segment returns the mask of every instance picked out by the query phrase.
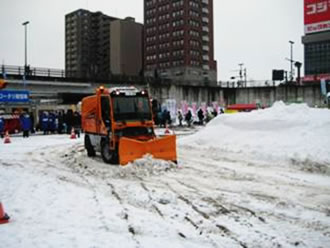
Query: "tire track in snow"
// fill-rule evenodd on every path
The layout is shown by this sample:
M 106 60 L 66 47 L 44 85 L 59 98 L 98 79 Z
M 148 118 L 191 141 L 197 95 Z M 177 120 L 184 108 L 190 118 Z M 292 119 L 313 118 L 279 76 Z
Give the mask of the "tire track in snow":
M 127 222 L 127 229 L 135 243 L 136 243 L 137 247 L 141 247 L 141 245 L 137 238 L 136 233 L 134 227 L 129 218 L 129 210 L 125 207 L 123 205 L 123 200 L 117 192 L 115 186 L 109 182 L 107 182 L 107 184 L 111 189 L 112 195 L 115 197 L 122 207 L 125 221 Z
M 150 192 L 146 185 L 142 182 L 141 182 L 141 186 L 147 193 L 148 197 L 150 201 L 153 201 L 152 196 L 151 198 Z M 158 207 L 153 203 L 152 206 L 155 210 L 157 214 L 158 213 L 160 217 L 164 218 L 164 215 Z M 143 181 L 143 179 L 139 177 L 141 181 Z
M 232 203 L 226 202 L 226 207 L 219 203 L 218 200 L 211 197 L 204 197 L 210 193 L 202 189 L 204 188 L 198 188 L 195 186 L 191 185 L 191 180 L 185 180 L 190 182 L 190 184 L 178 180 L 175 176 L 171 178 L 179 184 L 191 190 L 192 189 L 197 196 L 202 200 L 207 202 L 208 204 L 212 204 L 216 209 L 220 209 L 216 213 L 216 215 L 220 214 L 225 215 L 229 218 L 234 219 L 235 222 L 243 226 L 243 228 L 250 228 L 254 226 L 249 220 L 251 216 L 257 219 L 261 224 L 265 224 L 266 222 L 265 218 L 260 216 L 256 214 L 256 212 L 246 207 L 242 207 L 238 205 Z M 272 240 L 273 246 L 277 247 L 281 247 L 281 243 L 274 241 L 274 237 L 270 235 L 265 231 L 258 231 L 263 229 L 261 228 L 255 228 L 254 232 L 264 240 L 265 243 L 268 240 Z M 222 225 L 216 224 L 216 227 L 220 229 L 226 235 L 230 234 L 231 238 L 237 242 L 243 247 L 248 245 L 238 239 L 233 232 L 232 232 L 226 227 Z M 193 159 L 189 157 L 184 161 L 190 165 L 201 164 L 204 166 L 209 166 L 210 164 L 205 162 L 201 162 L 196 156 Z M 247 223 L 244 223 L 244 221 L 238 221 L 242 216 L 239 212 L 243 212 L 249 214 L 246 218 Z M 217 173 L 208 174 L 217 178 Z M 194 181 L 196 186 L 201 184 L 199 183 Z M 213 168 L 217 168 L 214 164 Z M 193 179 L 197 179 L 194 175 Z M 190 160 L 193 163 L 189 163 Z M 203 186 L 207 187 L 207 185 L 203 185 Z M 202 169 L 201 171 L 205 173 Z
M 74 174 L 79 176 L 80 178 L 87 186 L 92 192 L 92 198 L 97 208 L 97 215 L 103 229 L 109 232 L 110 230 L 109 226 L 108 225 L 105 220 L 106 219 L 100 203 L 100 200 L 97 194 L 96 188 L 84 174 L 82 174 L 80 169 L 74 166 L 71 165 L 76 164 L 80 165 L 79 164 L 78 160 L 75 156 L 76 152 L 75 154 L 71 149 L 70 153 L 74 156 L 71 156 L 73 157 L 67 156 L 67 152 L 63 157 L 63 162 L 67 165 L 66 167 L 70 169 L 73 173 Z M 52 167 L 58 169 L 58 166 L 53 162 L 51 163 L 49 159 L 45 159 L 46 163 Z
M 311 208 L 299 202 L 292 202 L 284 196 L 284 199 L 275 197 L 271 195 L 267 195 L 268 190 L 262 190 L 265 186 L 275 188 L 280 185 L 290 192 L 293 189 L 296 195 L 304 193 L 307 189 L 317 191 L 319 187 L 307 182 L 297 181 L 296 179 L 289 176 L 296 172 L 289 168 L 284 168 L 284 174 L 282 166 L 278 167 L 274 165 L 269 166 L 260 164 L 260 160 L 257 165 L 252 162 L 246 163 L 246 161 L 241 164 L 231 160 L 233 169 L 234 167 L 240 173 L 244 175 L 249 174 L 249 167 L 253 171 L 260 168 L 261 172 L 256 173 L 252 178 L 262 191 L 266 191 L 266 194 L 260 193 L 257 186 L 257 194 L 247 188 L 246 190 L 243 189 L 251 199 L 247 200 L 255 204 L 263 204 L 263 202 L 269 205 L 258 213 L 245 206 L 241 206 L 236 203 L 228 203 L 231 209 L 236 209 L 247 213 L 251 216 L 258 219 L 261 223 L 266 223 L 266 219 L 261 216 L 267 216 L 267 228 L 271 232 L 267 232 L 264 228 L 254 228 L 256 233 L 268 242 L 276 247 L 284 243 L 284 247 L 293 244 L 303 244 L 305 239 L 307 241 L 314 235 L 310 233 L 309 238 L 304 238 L 304 236 L 300 236 L 301 241 L 291 241 L 295 238 L 287 233 L 283 234 L 279 228 L 273 224 L 278 223 L 289 225 L 292 231 L 296 231 L 296 226 L 301 231 L 311 231 L 318 236 L 321 231 L 325 237 L 329 230 L 329 226 L 324 223 L 316 222 L 312 219 L 295 217 L 285 213 L 290 211 L 290 206 L 297 208 L 298 213 L 306 210 L 308 215 L 316 214 L 320 214 L 320 209 Z M 216 163 L 219 163 L 218 167 L 228 166 L 227 164 L 223 165 L 212 156 L 206 158 L 200 154 L 196 149 L 191 149 L 182 155 L 185 163 L 186 167 L 195 169 L 198 164 L 198 169 L 202 175 L 206 174 L 210 171 L 210 167 L 214 168 L 213 174 L 209 174 L 210 177 L 217 177 L 217 168 Z M 270 209 L 278 209 L 278 205 L 282 202 L 286 203 L 286 199 L 288 205 L 284 210 L 284 215 L 282 210 L 276 211 Z M 240 197 L 243 193 L 236 190 L 231 192 Z M 199 180 L 195 175 L 191 175 L 193 180 Z M 227 190 L 221 189 L 215 189 L 221 192 Z M 235 177 L 227 179 L 235 181 Z M 205 171 L 199 168 L 205 168 Z M 203 161 L 207 158 L 207 162 Z M 230 182 L 226 182 L 228 186 Z
M 213 219 L 208 214 L 201 210 L 187 198 L 172 188 L 172 186 L 167 183 L 167 187 L 174 193 L 179 196 L 177 198 L 184 202 L 189 206 L 199 215 L 207 222 L 218 228 L 220 231 L 227 230 L 227 231 L 223 233 L 226 234 L 228 238 L 232 239 L 234 241 L 239 244 L 242 248 L 248 248 L 247 245 L 236 237 L 234 235 L 229 229 L 222 226 L 218 224 L 215 224 Z M 203 234 L 203 230 L 197 225 L 195 221 L 194 221 L 190 218 L 186 218 L 186 220 L 196 228 L 198 228 Z M 217 247 L 217 243 L 207 234 L 206 233 L 206 237 L 211 240 L 213 244 Z
M 231 203 L 225 203 L 229 205 L 226 205 L 225 207 L 234 213 L 244 212 L 253 217 L 256 218 L 258 217 L 258 214 L 254 211 L 248 208 L 233 204 L 231 206 Z M 193 185 L 191 185 L 181 180 L 178 180 L 184 183 L 182 185 L 189 189 L 195 191 L 192 193 L 199 192 L 203 192 L 204 187 L 201 188 L 197 188 Z M 229 233 L 230 231 L 226 226 L 217 224 L 216 226 L 219 230 L 221 232 L 225 233 Z M 270 242 L 269 238 L 268 240 L 263 240 L 265 241 L 259 244 L 267 244 L 271 246 L 276 247 L 276 244 Z M 212 163 L 204 163 L 202 167 L 197 167 L 199 168 L 203 168 L 203 166 L 211 166 L 215 168 L 217 168 L 214 162 Z M 282 224 L 284 220 L 285 223 L 289 222 L 284 217 L 283 215 L 281 219 L 280 217 L 282 216 L 277 216 L 276 219 L 278 219 Z M 175 178 L 170 174 L 166 174 L 164 177 L 164 180 L 160 180 L 162 181 L 169 182 L 165 180 L 167 179 Z M 189 158 L 183 158 L 183 160 L 188 166 L 189 160 Z M 217 199 L 211 197 L 210 199 L 206 199 L 207 201 L 212 202 L 213 200 L 217 201 Z M 193 223 L 198 226 L 198 221 L 195 221 L 191 220 L 192 223 L 189 224 L 193 226 L 195 225 L 191 224 Z M 190 164 L 194 165 L 198 164 L 200 161 L 198 160 L 196 160 Z M 265 231 L 264 230 L 266 229 L 256 229 L 256 232 L 260 232 L 259 230 Z M 207 175 L 212 176 L 216 173 L 210 173 Z M 238 195 L 237 196 L 241 195 L 240 194 L 234 191 L 232 192 Z M 286 242 L 290 242 L 290 238 L 285 238 L 287 239 Z M 218 191 L 222 192 L 222 189 L 218 189 Z M 267 198 L 264 198 L 266 202 L 268 202 Z M 147 184 L 145 181 L 144 183 L 147 188 Z M 95 172 L 93 171 L 89 172 L 92 174 Z M 260 219 L 259 218 L 260 222 L 264 222 Z M 208 172 L 205 172 L 205 174 L 206 176 Z M 291 220 L 294 221 L 300 221 L 298 220 Z M 96 174 L 95 174 L 95 176 L 100 176 Z M 208 190 L 207 192 L 206 190 L 207 194 L 209 194 Z M 310 223 L 304 223 L 307 225 Z M 266 213 L 262 212 L 263 215 Z M 277 244 L 280 246 L 280 245 L 278 242 Z M 285 243 L 288 245 L 289 245 L 289 243 Z M 188 216 L 187 223 L 189 218 Z M 288 236 L 283 236 L 286 237 L 290 237 Z M 274 181 L 278 181 L 277 179 Z M 250 196 L 254 197 L 253 195 Z M 219 161 L 216 162 L 219 163 Z M 141 187 L 143 187 L 142 184 Z M 220 214 L 222 214 L 221 211 Z M 158 215 L 160 214 L 158 213 L 157 213 Z M 310 227 L 311 226 L 307 227 L 310 228 Z M 271 230 L 274 231 L 274 229 Z M 271 235 L 270 238 L 272 238 Z M 152 178 L 151 181 L 153 180 Z M 187 162 L 188 160 L 188 164 Z
M 97 186 L 90 181 L 89 177 L 96 176 L 94 171 L 90 170 L 88 165 L 83 163 L 86 161 L 81 160 L 80 152 L 82 152 L 81 145 L 74 145 L 71 149 L 62 151 L 63 152 L 62 156 L 58 157 L 53 153 L 54 160 L 51 160 L 51 158 L 39 159 L 34 158 L 35 162 L 44 163 L 48 167 L 60 170 L 65 168 L 69 168 L 72 173 L 80 178 L 84 182 L 88 189 L 92 191 L 92 198 L 95 203 L 96 207 L 96 212 L 99 220 L 101 224 L 101 228 L 110 233 L 111 229 L 106 221 L 106 217 L 101 206 L 101 199 L 98 197 Z M 113 189 L 112 191 L 113 199 L 117 200 L 123 208 L 124 213 L 123 218 L 127 224 L 128 233 L 131 237 L 137 248 L 141 247 L 139 242 L 136 238 L 134 229 L 131 224 L 129 226 L 128 213 L 127 215 L 128 210 L 122 206 L 122 201 L 119 196 L 114 189 L 113 185 L 111 185 Z M 62 162 L 63 168 L 59 168 L 55 161 Z M 43 157 L 44 151 L 38 153 Z M 64 179 L 62 180 L 70 182 Z
M 241 210 L 250 214 L 254 217 L 258 219 L 262 222 L 264 223 L 266 222 L 265 218 L 262 217 L 257 215 L 254 211 L 246 207 L 244 207 L 234 204 L 230 203 L 226 203 L 230 206 L 226 208 L 223 204 L 221 204 L 215 199 L 211 197 L 204 197 L 202 196 L 206 194 L 204 193 L 198 193 L 202 190 L 200 189 L 198 189 L 194 186 L 188 184 L 179 180 L 175 179 L 178 183 L 190 189 L 193 189 L 197 195 L 201 196 L 201 200 L 205 201 L 208 203 L 210 203 L 219 210 L 218 211 L 219 214 L 226 214 L 224 215 L 232 214 L 237 211 L 233 211 L 232 208 L 233 207 Z M 229 211 L 229 207 L 232 209 L 230 210 Z
M 141 186 L 148 194 L 149 199 L 152 200 L 153 200 L 150 194 L 150 190 L 147 187 L 143 181 L 144 181 L 142 178 L 138 177 L 141 181 Z M 155 204 L 152 205 L 158 213 L 164 220 L 172 222 L 171 219 L 166 218 L 165 214 L 163 214 Z M 212 246 L 217 248 L 218 246 L 215 241 L 214 241 L 208 237 L 204 235 L 207 240 L 209 241 Z M 198 231 L 198 226 L 192 222 L 189 218 L 190 217 L 185 216 L 185 219 Z M 185 233 L 179 230 L 176 230 L 177 234 L 181 237 L 185 239 L 188 237 L 184 234 Z M 203 233 L 201 232 L 197 232 L 197 235 L 202 235 Z M 168 186 L 165 184 L 164 184 L 164 185 Z M 174 191 L 173 193 L 175 193 Z
M 163 216 L 165 216 L 164 215 L 159 208 L 157 208 L 155 204 L 153 204 L 153 208 L 156 212 L 158 215 Z M 199 211 L 199 210 L 197 207 L 193 206 L 193 210 L 199 212 L 200 215 L 203 215 L 204 218 L 208 219 L 207 215 L 206 215 Z M 216 225 L 217 229 L 219 229 L 222 233 L 223 231 L 224 230 L 229 230 L 229 229 L 220 225 Z M 198 224 L 193 224 L 191 223 L 195 223 L 188 217 L 186 217 L 187 222 L 191 224 L 196 230 L 196 225 Z M 235 240 L 235 238 L 230 238 L 233 240 L 238 243 L 241 247 L 245 247 L 245 244 L 242 242 L 238 240 Z M 217 243 L 213 240 L 209 243 L 211 243 L 213 247 L 217 247 Z M 143 178 L 139 177 L 138 175 L 134 175 L 136 178 L 143 182 L 144 181 Z M 145 190 L 146 190 L 146 186 L 144 183 L 140 186 Z M 182 232 L 178 232 L 178 233 L 181 237 L 185 237 L 185 236 Z M 211 239 L 209 235 L 207 235 L 206 239 Z M 200 236 L 201 233 L 203 233 L 202 231 L 198 231 Z M 181 198 L 179 197 L 179 199 L 183 200 L 185 199 L 181 197 Z M 165 184 L 166 187 L 164 188 L 168 187 L 168 184 Z M 188 202 L 184 202 L 188 205 L 190 205 L 186 203 Z M 132 229 L 128 228 L 130 229 L 132 233 Z M 149 200 L 150 198 L 150 194 L 149 196 Z M 224 211 L 226 210 L 221 210 Z M 228 231 L 227 233 L 229 233 Z
M 123 200 L 117 192 L 115 186 L 111 183 L 108 181 L 106 181 L 105 184 L 111 188 L 111 194 L 113 198 L 117 200 L 120 205 L 122 209 L 122 216 L 125 221 L 127 225 L 127 230 L 135 244 L 137 248 L 141 247 L 140 243 L 136 237 L 136 233 L 132 223 L 130 223 L 129 216 L 129 210 L 125 207 L 123 205 Z M 99 213 L 101 216 L 100 220 L 101 220 L 107 231 L 110 231 L 110 229 L 105 221 L 106 218 L 104 214 L 100 205 L 100 201 L 98 197 L 97 196 L 96 186 L 91 184 L 88 180 L 86 176 L 82 175 L 81 170 L 76 170 L 76 174 L 77 172 L 82 178 L 84 180 L 88 182 L 93 191 L 94 197 L 99 209 Z M 78 161 L 79 157 L 78 153 L 75 153 L 72 157 L 74 162 L 70 164 L 75 164 L 79 163 L 84 170 L 88 172 L 92 176 L 96 176 L 92 170 L 86 165 L 84 165 L 82 160 Z
M 159 207 L 155 204 L 155 201 L 151 194 L 151 190 L 146 186 L 146 181 L 141 177 L 137 175 L 134 175 L 134 177 L 140 181 L 140 185 L 141 187 L 146 193 L 148 197 L 149 201 L 153 202 L 152 203 L 151 205 L 153 210 L 158 214 L 160 218 L 167 222 L 173 223 L 173 219 L 166 216 L 166 214 L 161 211 Z M 204 234 L 204 238 L 212 245 L 212 247 L 218 248 L 219 246 L 213 240 L 208 237 L 207 238 Z M 188 238 L 184 231 L 183 231 L 176 229 L 176 232 L 181 238 L 186 239 Z M 197 237 L 201 235 L 203 234 L 201 232 L 197 232 Z M 162 187 L 162 189 L 165 189 L 167 186 L 166 184 L 162 183 L 166 187 Z M 120 201 L 122 202 L 123 201 L 120 197 Z M 166 205 L 168 204 L 163 203 Z M 118 195 L 118 193 L 115 194 Z M 181 222 L 181 221 L 182 220 L 178 221 Z M 196 230 L 196 225 L 195 228 Z

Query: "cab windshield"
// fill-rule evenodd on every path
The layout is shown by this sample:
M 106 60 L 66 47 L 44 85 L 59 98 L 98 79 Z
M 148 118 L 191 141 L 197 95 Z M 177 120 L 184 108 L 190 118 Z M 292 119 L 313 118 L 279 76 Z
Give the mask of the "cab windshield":
M 142 121 L 151 120 L 152 118 L 150 109 L 149 98 L 146 96 L 119 96 L 121 95 L 113 97 L 113 105 L 114 117 L 115 121 Z

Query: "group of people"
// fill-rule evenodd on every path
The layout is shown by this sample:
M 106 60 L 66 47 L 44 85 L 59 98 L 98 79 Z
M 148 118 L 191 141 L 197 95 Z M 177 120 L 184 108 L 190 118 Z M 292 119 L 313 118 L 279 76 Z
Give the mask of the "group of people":
M 17 118 L 15 122 L 16 123 L 14 126 L 20 128 L 23 132 L 23 138 L 27 138 L 29 137 L 29 133 L 31 130 L 32 125 L 33 127 L 33 120 L 30 116 L 28 112 L 23 112 L 23 113 L 19 115 L 19 120 L 17 116 Z M 9 130 L 6 130 L 6 121 L 2 114 L 1 116 L 0 114 L 0 137 L 3 138 L 4 138 L 5 132 Z M 8 129 L 8 126 L 7 127 Z
M 179 126 L 183 126 L 184 121 L 185 122 L 189 128 L 192 124 L 201 125 L 203 125 L 208 122 L 219 114 L 223 114 L 224 112 L 222 108 L 219 109 L 219 113 L 215 108 L 209 107 L 204 111 L 202 108 L 199 108 L 197 112 L 193 113 L 192 109 L 188 109 L 186 113 L 185 113 L 180 109 L 177 113 L 177 118 Z M 154 111 L 154 120 L 156 125 L 160 127 L 166 127 L 166 125 L 171 125 L 173 121 L 170 112 L 167 108 L 162 108 L 164 109 L 159 108 Z
M 44 136 L 45 135 L 50 133 L 55 134 L 53 133 L 64 134 L 62 133 L 70 134 L 72 130 L 73 127 L 75 132 L 80 138 L 81 120 L 81 116 L 79 112 L 77 111 L 73 112 L 70 108 L 65 114 L 63 111 L 56 112 L 50 111 L 44 111 L 40 114 L 37 129 L 43 131 Z
M 28 138 L 30 135 L 30 133 L 34 133 L 37 131 L 42 131 L 44 135 L 52 133 L 52 134 L 56 133 L 61 134 L 65 133 L 70 134 L 74 128 L 75 134 L 80 138 L 81 122 L 81 117 L 80 113 L 76 111 L 68 110 L 67 112 L 61 111 L 56 112 L 54 111 L 42 111 L 39 116 L 39 122 L 35 125 L 33 114 L 31 114 L 25 111 L 20 114 L 14 114 L 20 118 L 15 119 L 15 127 L 13 127 L 11 123 L 6 125 L 6 121 L 4 117 L 0 114 L 0 137 L 3 138 L 6 131 L 13 132 L 11 129 L 15 128 L 15 132 L 20 129 L 23 133 L 23 138 Z M 12 127 L 8 127 L 9 124 Z
M 160 111 L 156 114 L 155 119 L 155 124 L 160 127 L 166 127 L 166 125 L 171 125 L 172 123 L 172 121 L 170 111 L 169 112 L 166 108 L 164 109 L 162 110 L 164 111 Z
M 218 115 L 218 113 L 216 109 L 210 110 L 210 109 L 205 112 L 200 108 L 199 109 L 197 112 L 198 121 L 196 121 L 196 124 L 200 125 L 204 125 L 204 121 L 206 123 Z M 188 127 L 190 127 L 193 122 L 194 124 L 193 115 L 191 109 L 188 109 L 187 113 L 184 116 L 181 110 L 178 111 L 178 114 L 179 126 L 183 126 L 183 120 L 186 122 Z M 223 114 L 224 113 L 223 109 L 220 109 L 219 114 Z
M 42 111 L 39 116 L 39 121 L 35 127 L 33 115 L 27 112 L 23 112 L 20 116 L 20 125 L 23 132 L 23 138 L 28 138 L 31 131 L 33 133 L 36 131 L 42 131 L 44 135 L 57 133 L 62 135 L 63 133 L 70 134 L 74 130 L 75 134 L 80 138 L 81 122 L 81 116 L 79 112 L 69 109 L 66 113 L 63 111 Z M 193 124 L 203 125 L 203 124 L 208 122 L 219 114 L 224 113 L 221 108 L 218 114 L 217 109 L 208 109 L 204 112 L 200 107 L 196 114 L 196 119 L 190 108 L 185 114 L 180 110 L 178 110 L 178 116 L 179 126 L 183 126 L 183 122 L 184 120 L 189 128 Z M 172 120 L 170 112 L 166 108 L 154 114 L 154 118 L 155 124 L 161 127 L 165 127 L 172 124 Z M 0 114 L 0 135 L 2 139 L 4 136 L 5 120 Z

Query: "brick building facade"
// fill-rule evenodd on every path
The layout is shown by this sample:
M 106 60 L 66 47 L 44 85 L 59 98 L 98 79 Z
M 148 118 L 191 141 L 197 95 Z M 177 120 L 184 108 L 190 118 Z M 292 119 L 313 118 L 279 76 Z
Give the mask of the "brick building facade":
M 213 0 L 144 0 L 144 63 L 145 75 L 182 81 L 188 81 L 202 83 L 217 80 L 217 65 L 214 59 L 214 43 L 213 20 Z

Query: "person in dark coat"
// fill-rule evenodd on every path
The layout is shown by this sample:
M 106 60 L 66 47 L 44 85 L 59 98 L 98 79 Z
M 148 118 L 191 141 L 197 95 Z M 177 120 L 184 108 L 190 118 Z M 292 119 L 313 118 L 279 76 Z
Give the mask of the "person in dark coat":
M 172 123 L 171 114 L 170 116 L 170 111 L 166 111 L 166 123 L 169 125 L 173 124 Z
M 162 112 L 161 125 L 161 127 L 165 127 L 167 122 L 167 111 L 165 108 Z
M 78 138 L 80 138 L 81 122 L 81 114 L 80 116 L 79 112 L 75 111 L 73 117 L 73 123 L 74 131 Z
M 48 134 L 49 129 L 48 128 L 49 117 L 47 112 L 43 112 L 41 115 L 40 122 L 41 120 L 41 128 L 43 132 L 44 135 Z
M 216 109 L 217 108 L 214 108 L 212 114 L 214 117 L 217 117 L 218 113 Z
M 203 125 L 204 115 L 203 110 L 200 108 L 197 113 L 199 121 L 199 124 L 202 125 Z
M 191 126 L 192 116 L 191 110 L 188 110 L 187 114 L 185 116 L 185 120 L 187 123 L 189 128 Z
M 74 120 L 73 111 L 70 109 L 69 109 L 66 114 L 65 120 L 67 128 L 67 134 L 70 134 L 73 126 L 73 118 Z
M 34 116 L 32 112 L 30 112 L 29 115 L 30 115 L 31 125 L 31 131 L 30 129 L 31 133 L 35 133 L 35 120 Z
M 157 114 L 157 118 L 159 127 L 161 127 L 163 122 L 162 117 L 162 113 L 160 110 Z
M 54 113 L 52 112 L 49 113 L 48 124 L 48 130 L 52 133 L 54 133 L 56 129 L 56 117 Z
M 63 133 L 64 125 L 63 126 L 64 122 L 64 118 L 63 113 L 61 110 L 58 114 L 57 118 L 58 120 L 58 126 L 57 128 L 58 134 L 62 134 Z
M 25 113 L 20 116 L 20 119 L 21 125 L 23 132 L 23 138 L 27 138 L 29 137 L 29 133 L 31 129 L 31 119 L 29 114 L 27 113 Z
M 179 109 L 178 114 L 179 125 L 181 128 L 182 125 L 183 117 L 181 109 L 180 111 Z
M 4 132 L 5 122 L 3 117 L 1 115 L 0 117 L 0 137 L 3 138 L 4 136 Z

